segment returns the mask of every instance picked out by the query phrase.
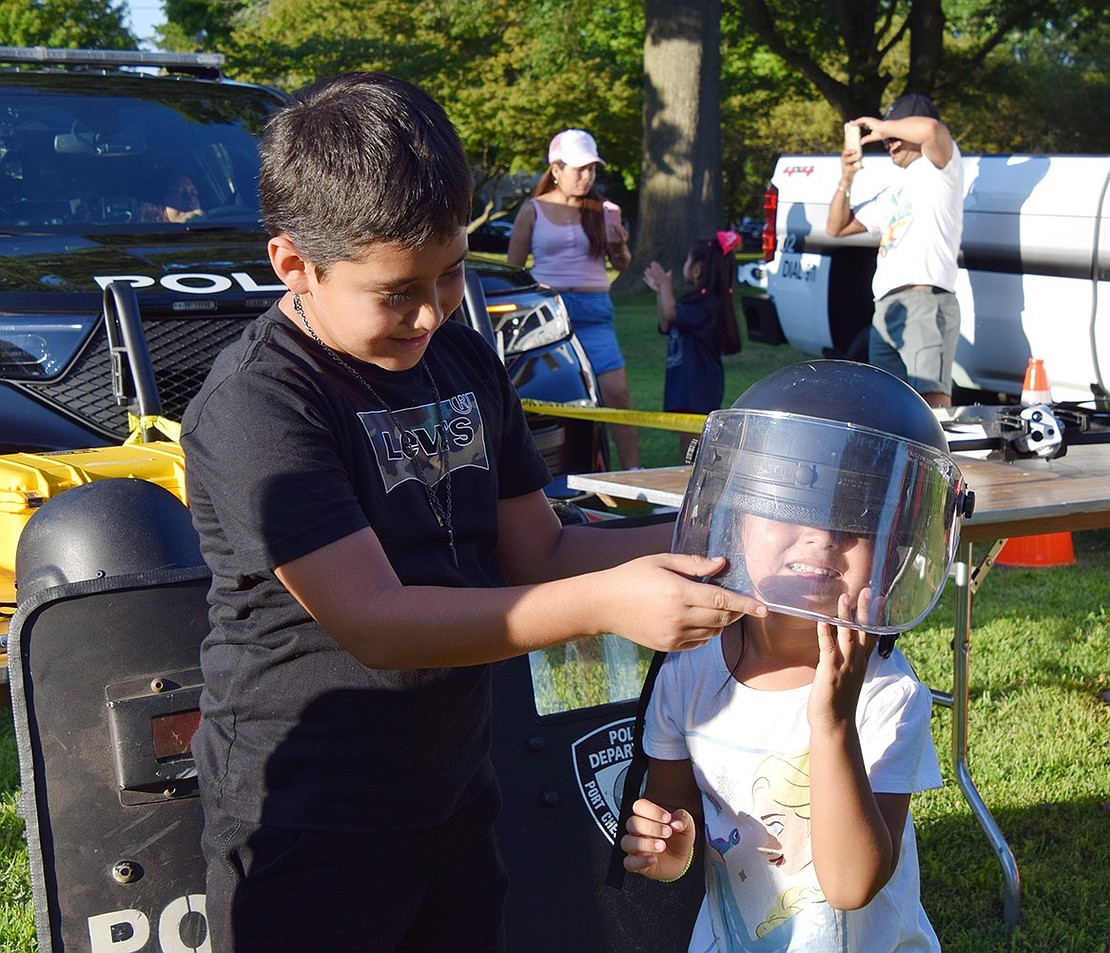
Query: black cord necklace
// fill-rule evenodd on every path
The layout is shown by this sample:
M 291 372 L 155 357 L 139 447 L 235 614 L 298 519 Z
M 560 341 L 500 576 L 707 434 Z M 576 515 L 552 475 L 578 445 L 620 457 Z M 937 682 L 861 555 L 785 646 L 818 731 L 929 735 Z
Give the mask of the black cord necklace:
M 423 376 L 430 385 L 434 400 L 435 438 L 439 463 L 444 475 L 445 491 L 445 501 L 441 503 L 432 485 L 417 467 L 417 473 L 424 486 L 430 507 L 439 526 L 446 532 L 454 566 L 458 569 L 458 558 L 455 543 L 452 516 L 452 486 L 446 442 L 447 438 L 442 423 L 440 393 L 433 377 L 423 357 L 418 362 Z M 293 296 L 294 309 L 311 338 L 339 365 L 344 368 L 358 380 L 385 410 L 397 435 L 402 450 L 410 457 L 414 457 L 419 447 L 418 438 L 403 428 L 390 406 L 360 372 L 319 337 L 308 320 L 299 293 Z

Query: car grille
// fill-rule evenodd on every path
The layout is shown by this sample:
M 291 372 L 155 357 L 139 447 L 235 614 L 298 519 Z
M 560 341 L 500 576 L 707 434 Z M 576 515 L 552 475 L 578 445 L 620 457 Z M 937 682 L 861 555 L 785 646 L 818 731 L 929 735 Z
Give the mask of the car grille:
M 253 317 L 236 318 L 175 320 L 144 320 L 143 325 L 164 417 L 179 421 L 189 402 L 199 389 L 218 353 L 237 338 Z M 28 383 L 21 385 L 39 399 L 100 433 L 109 441 L 122 441 L 128 434 L 127 409 L 119 407 L 113 395 L 109 351 L 105 329 L 102 324 L 71 370 L 61 379 L 47 383 Z

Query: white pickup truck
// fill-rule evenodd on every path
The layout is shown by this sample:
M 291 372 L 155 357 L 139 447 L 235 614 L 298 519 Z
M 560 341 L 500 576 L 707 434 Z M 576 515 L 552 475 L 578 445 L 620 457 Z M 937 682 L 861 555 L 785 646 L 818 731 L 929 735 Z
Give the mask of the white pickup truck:
M 1029 357 L 1043 358 L 1054 400 L 1083 401 L 1106 397 L 1110 370 L 1110 156 L 971 156 L 964 156 L 965 213 L 957 291 L 963 324 L 953 373 L 956 388 L 1017 397 L 1020 393 Z M 872 311 L 870 287 L 877 241 L 867 234 L 831 239 L 825 229 L 828 205 L 840 178 L 838 156 L 783 156 L 778 160 L 765 200 L 764 261 L 740 267 L 739 281 L 766 289 L 767 295 L 743 298 L 748 335 L 752 340 L 791 345 L 808 354 L 866 359 L 866 334 Z M 853 204 L 880 189 L 893 166 L 885 155 L 868 153 L 852 187 Z

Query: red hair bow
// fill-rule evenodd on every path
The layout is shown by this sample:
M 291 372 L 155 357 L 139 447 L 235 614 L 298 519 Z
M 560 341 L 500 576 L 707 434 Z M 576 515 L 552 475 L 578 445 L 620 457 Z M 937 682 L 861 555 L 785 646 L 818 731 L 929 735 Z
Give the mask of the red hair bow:
M 723 255 L 727 255 L 736 247 L 741 243 L 741 236 L 736 232 L 731 229 L 726 231 L 718 231 L 716 234 L 717 241 Z

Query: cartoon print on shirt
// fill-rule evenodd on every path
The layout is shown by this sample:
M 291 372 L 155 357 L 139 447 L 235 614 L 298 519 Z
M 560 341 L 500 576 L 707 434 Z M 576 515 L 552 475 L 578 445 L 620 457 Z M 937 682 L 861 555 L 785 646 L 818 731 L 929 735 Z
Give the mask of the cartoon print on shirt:
M 767 831 L 767 841 L 758 849 L 769 863 L 788 875 L 797 875 L 812 865 L 809 769 L 809 755 L 808 751 L 791 757 L 771 755 L 759 765 L 752 787 L 752 809 Z M 787 887 L 756 929 L 756 935 L 761 937 L 792 917 L 806 904 L 824 903 L 825 898 L 814 876 L 812 883 L 795 884 Z
M 752 786 L 752 806 L 756 817 L 763 825 L 768 835 L 765 844 L 758 849 L 770 863 L 788 874 L 795 874 L 813 862 L 810 841 L 810 791 L 808 769 L 809 753 L 805 753 L 788 758 L 776 755 L 769 756 L 760 765 Z
M 387 493 L 407 480 L 417 480 L 433 487 L 444 475 L 439 452 L 441 441 L 445 441 L 448 468 L 453 471 L 469 466 L 489 470 L 481 413 L 473 392 L 467 392 L 439 402 L 438 411 L 432 402 L 391 412 L 384 410 L 361 412 L 358 416 L 370 440 Z
M 707 832 L 707 847 L 716 851 L 722 857 L 730 849 L 738 844 L 740 840 L 739 828 L 734 827 L 726 837 L 712 837 Z
M 795 755 L 769 754 L 759 761 L 751 777 L 749 810 L 733 814 L 725 810 L 718 818 L 705 817 L 707 891 L 716 899 L 716 911 L 722 919 L 714 923 L 717 939 L 730 938 L 721 948 L 732 949 L 732 938 L 747 937 L 749 942 L 762 941 L 768 950 L 803 949 L 807 937 L 838 934 L 843 915 L 828 908 L 813 869 L 810 835 L 809 755 L 807 751 Z M 805 907 L 825 906 L 822 916 L 801 921 L 796 917 Z M 735 779 L 722 782 L 732 786 Z
M 881 257 L 885 255 L 896 245 L 912 222 L 913 214 L 913 208 L 912 201 L 908 200 L 903 189 L 899 189 L 890 196 L 889 203 L 892 209 L 892 213 L 881 233 L 878 254 Z

